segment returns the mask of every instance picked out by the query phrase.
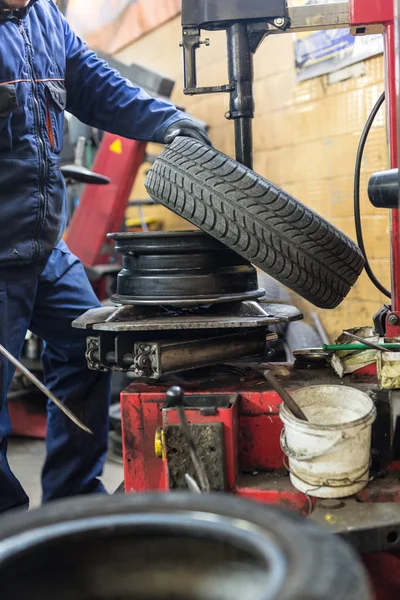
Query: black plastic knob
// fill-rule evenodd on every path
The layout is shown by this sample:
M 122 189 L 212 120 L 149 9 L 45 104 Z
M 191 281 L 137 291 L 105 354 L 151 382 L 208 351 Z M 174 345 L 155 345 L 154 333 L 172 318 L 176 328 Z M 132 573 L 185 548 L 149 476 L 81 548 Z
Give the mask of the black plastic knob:
M 183 406 L 184 400 L 184 392 L 181 387 L 177 386 L 172 386 L 167 392 L 167 399 L 166 404 L 168 407 L 172 407 Z

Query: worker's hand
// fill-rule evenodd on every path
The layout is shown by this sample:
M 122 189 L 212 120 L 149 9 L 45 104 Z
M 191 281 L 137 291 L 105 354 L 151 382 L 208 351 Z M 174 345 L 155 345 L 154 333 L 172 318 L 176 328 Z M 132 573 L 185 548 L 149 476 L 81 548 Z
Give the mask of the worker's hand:
M 212 146 L 211 141 L 205 129 L 195 122 L 190 119 L 183 119 L 175 122 L 168 127 L 165 134 L 165 143 L 168 144 L 172 143 L 176 137 L 189 137 L 209 146 Z

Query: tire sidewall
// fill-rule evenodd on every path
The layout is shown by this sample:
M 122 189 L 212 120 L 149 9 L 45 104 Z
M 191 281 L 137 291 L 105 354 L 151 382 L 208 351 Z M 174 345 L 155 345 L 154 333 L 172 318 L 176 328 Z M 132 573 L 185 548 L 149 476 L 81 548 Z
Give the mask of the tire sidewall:
M 283 555 L 287 566 L 287 576 L 278 599 L 331 600 L 369 600 L 364 573 L 355 553 L 345 542 L 306 519 L 277 507 L 266 506 L 222 494 L 198 495 L 178 492 L 169 494 L 160 494 L 120 495 L 109 497 L 90 497 L 56 502 L 30 513 L 16 512 L 0 519 L 0 551 L 2 540 L 9 540 L 21 533 L 48 527 L 52 525 L 105 516 L 160 513 L 209 513 L 241 521 L 259 529 L 261 535 L 269 538 Z M 354 591 L 347 593 L 343 568 L 352 564 L 353 573 L 349 580 Z M 320 551 L 329 545 L 329 560 L 326 564 L 326 553 Z M 325 573 L 328 567 L 330 576 Z

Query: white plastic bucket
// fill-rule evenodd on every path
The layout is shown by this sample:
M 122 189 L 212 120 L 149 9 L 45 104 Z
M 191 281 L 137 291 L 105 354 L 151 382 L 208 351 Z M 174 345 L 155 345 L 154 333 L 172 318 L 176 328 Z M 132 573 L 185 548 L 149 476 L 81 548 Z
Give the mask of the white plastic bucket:
M 282 403 L 279 415 L 285 426 L 282 432 L 281 446 L 289 461 L 291 483 L 300 491 L 309 495 L 322 498 L 341 498 L 350 496 L 360 491 L 367 485 L 369 477 L 371 434 L 372 425 L 376 418 L 376 409 L 370 397 L 365 393 L 351 387 L 331 385 L 305 387 L 292 393 L 293 397 L 304 412 L 309 421 L 298 420 Z

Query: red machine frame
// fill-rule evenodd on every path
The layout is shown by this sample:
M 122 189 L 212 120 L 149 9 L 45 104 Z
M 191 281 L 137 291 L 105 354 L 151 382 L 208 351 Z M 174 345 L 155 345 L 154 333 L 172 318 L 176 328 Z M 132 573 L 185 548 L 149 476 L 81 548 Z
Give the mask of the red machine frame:
M 218 395 L 237 394 L 240 399 L 240 407 L 236 402 L 225 408 L 219 408 L 217 414 L 208 416 L 197 409 L 187 409 L 186 413 L 189 423 L 224 423 L 224 448 L 227 491 L 255 501 L 285 505 L 306 515 L 310 512 L 310 500 L 291 486 L 288 477 L 282 476 L 285 468 L 283 454 L 280 447 L 282 424 L 279 415 L 280 397 L 270 390 L 265 380 L 257 371 L 249 368 L 245 376 L 228 374 L 216 375 L 211 382 L 198 378 L 172 380 L 161 385 L 135 384 L 121 394 L 123 435 L 125 492 L 166 491 L 170 490 L 167 463 L 156 456 L 155 445 L 157 430 L 168 424 L 179 424 L 179 418 L 176 409 L 164 408 L 167 390 L 170 385 L 179 384 L 187 391 L 187 395 Z M 279 488 L 275 478 L 280 470 Z M 245 473 L 237 479 L 238 470 Z M 266 475 L 259 475 L 258 470 Z
M 113 244 L 107 242 L 107 233 L 120 231 L 122 225 L 130 194 L 139 170 L 145 159 L 146 144 L 111 134 L 105 133 L 93 165 L 93 171 L 109 177 L 111 184 L 106 186 L 86 185 L 67 232 L 66 241 L 71 251 L 78 256 L 85 266 L 94 267 L 108 264 L 110 257 L 113 253 Z
M 152 470 L 153 440 L 147 437 L 143 443 L 139 443 L 139 434 L 143 429 L 142 419 L 146 419 L 153 434 L 157 427 L 162 425 L 159 405 L 165 401 L 164 386 L 151 387 L 134 384 L 121 397 L 122 402 L 125 436 L 131 431 L 133 438 L 125 439 L 125 480 L 128 491 L 144 491 L 150 489 L 159 489 L 163 487 L 158 475 L 154 478 Z M 387 79 L 386 89 L 391 168 L 396 168 L 398 163 L 397 140 L 396 66 L 394 13 L 392 0 L 350 0 L 350 26 L 353 31 L 365 30 L 375 25 L 383 25 L 385 29 L 385 54 Z M 392 210 L 392 220 L 391 243 L 392 251 L 392 278 L 393 284 L 392 313 L 399 314 L 399 325 L 393 325 L 387 322 L 387 337 L 400 337 L 400 229 L 399 210 Z M 252 402 L 256 403 L 266 419 L 275 419 L 278 412 L 279 397 L 271 392 L 246 395 L 245 388 L 251 388 L 251 381 L 247 381 L 242 389 L 237 388 L 232 391 L 242 394 L 242 400 L 245 404 L 241 413 L 246 413 L 248 408 L 252 414 L 256 409 L 251 407 Z M 263 467 L 271 469 L 282 467 L 282 454 L 280 449 L 277 456 L 275 449 L 279 436 L 269 441 L 272 454 L 268 453 L 263 439 L 262 447 L 258 448 L 257 437 L 253 439 L 253 451 L 264 457 Z M 361 376 L 373 375 L 376 371 L 368 369 L 360 372 Z M 196 380 L 189 383 L 198 392 Z M 250 422 L 240 428 L 245 431 L 250 428 Z M 225 387 L 222 393 L 228 393 Z M 370 383 L 377 383 L 372 378 Z
M 260 366 L 240 365 L 243 374 L 214 373 L 211 379 L 202 380 L 201 376 L 177 377 L 161 384 L 133 384 L 121 394 L 125 487 L 126 492 L 165 491 L 169 489 L 168 467 L 165 461 L 156 456 L 154 446 L 157 430 L 167 423 L 178 423 L 177 410 L 164 407 L 168 385 L 181 385 L 187 395 L 212 394 L 237 394 L 240 399 L 239 403 L 218 411 L 211 416 L 194 409 L 187 409 L 187 417 L 190 423 L 222 422 L 224 430 L 224 448 L 227 491 L 256 501 L 285 505 L 304 514 L 311 514 L 316 502 L 293 488 L 284 472 L 284 458 L 280 445 L 282 426 L 279 416 L 280 398 L 272 391 L 260 372 Z M 350 28 L 358 35 L 380 26 L 385 28 L 386 94 L 391 167 L 395 169 L 398 165 L 397 130 L 396 67 L 395 28 L 393 0 L 350 0 Z M 375 588 L 377 600 L 400 597 L 400 554 L 386 553 L 366 555 L 365 561 Z M 391 325 L 387 319 L 387 336 L 400 338 L 400 229 L 399 210 L 393 210 L 391 220 L 392 312 L 399 317 L 398 325 Z M 400 488 L 394 484 L 385 495 L 373 484 L 356 498 L 361 502 L 400 502 Z M 315 372 L 312 383 L 304 373 L 295 373 L 289 365 L 280 366 L 289 388 L 318 383 L 334 383 L 338 380 L 327 381 L 326 372 L 321 372 L 321 382 Z M 365 371 L 349 378 L 348 383 L 370 389 L 377 388 L 376 375 Z M 393 470 L 399 465 L 392 465 Z
M 116 275 L 119 269 L 118 264 L 112 263 L 111 259 L 114 253 L 113 244 L 108 241 L 107 234 L 111 232 L 117 232 L 121 230 L 130 194 L 139 170 L 145 159 L 146 151 L 146 143 L 128 139 L 109 133 L 105 133 L 93 165 L 94 172 L 104 175 L 110 179 L 110 184 L 105 186 L 95 185 L 86 185 L 79 203 L 75 211 L 65 237 L 67 243 L 71 251 L 78 256 L 85 266 L 94 291 L 100 300 L 108 298 L 106 275 Z

